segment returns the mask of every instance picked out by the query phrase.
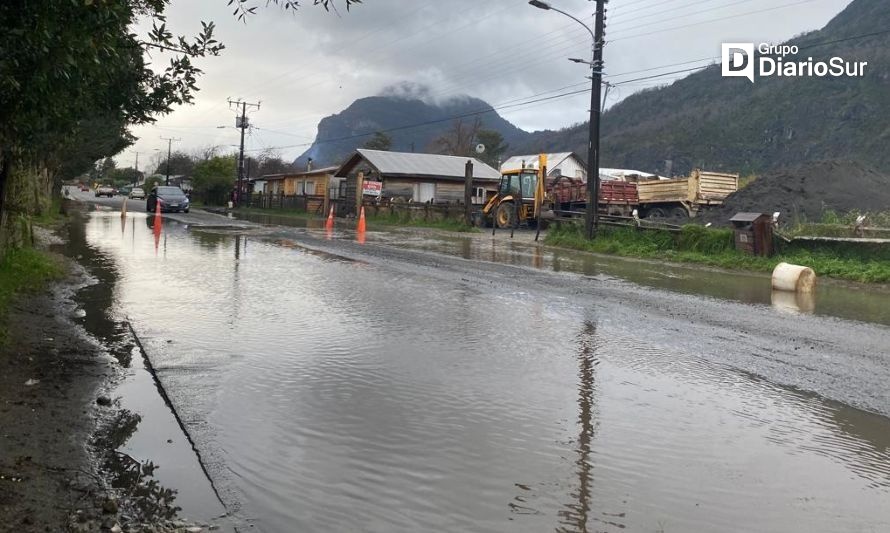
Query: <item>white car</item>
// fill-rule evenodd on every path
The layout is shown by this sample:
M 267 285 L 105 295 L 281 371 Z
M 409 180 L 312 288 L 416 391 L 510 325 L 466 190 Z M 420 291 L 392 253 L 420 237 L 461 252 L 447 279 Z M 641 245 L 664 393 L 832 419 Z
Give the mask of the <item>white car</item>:
M 144 190 L 141 188 L 136 187 L 131 190 L 129 194 L 129 198 L 132 199 L 145 199 L 146 196 Z
M 95 197 L 106 196 L 110 198 L 115 195 L 115 191 L 113 187 L 103 185 L 98 187 L 95 192 Z

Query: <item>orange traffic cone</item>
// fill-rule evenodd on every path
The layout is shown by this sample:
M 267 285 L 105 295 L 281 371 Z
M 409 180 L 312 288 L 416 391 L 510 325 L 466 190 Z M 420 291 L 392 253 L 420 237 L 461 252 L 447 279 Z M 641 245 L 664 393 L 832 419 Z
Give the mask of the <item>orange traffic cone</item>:
M 325 227 L 327 229 L 333 229 L 334 225 L 334 209 L 333 204 L 330 209 L 329 215 L 326 222 Z
M 360 210 L 360 214 L 357 227 L 357 233 L 361 234 L 365 233 L 366 229 L 366 225 L 365 212 L 363 205 Z

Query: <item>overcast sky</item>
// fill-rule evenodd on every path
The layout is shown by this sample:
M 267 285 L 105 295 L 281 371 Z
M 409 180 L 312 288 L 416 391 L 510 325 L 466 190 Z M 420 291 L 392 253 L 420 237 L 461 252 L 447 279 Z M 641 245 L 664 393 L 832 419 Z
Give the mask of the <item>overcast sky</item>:
M 161 117 L 155 125 L 133 129 L 140 141 L 116 158 L 120 166 L 131 166 L 140 151 L 140 168 L 144 170 L 168 144 L 159 137 L 176 137 L 172 149 L 190 152 L 215 144 L 232 151 L 239 139 L 226 98 L 262 102 L 260 110 L 251 112 L 252 128 L 246 142 L 252 154 L 273 146 L 288 161 L 302 153 L 315 136 L 319 119 L 341 111 L 358 98 L 380 94 L 386 87 L 406 81 L 429 86 L 431 98 L 446 98 L 466 94 L 484 99 L 494 106 L 520 103 L 537 95 L 550 96 L 585 88 L 586 66 L 566 61 L 570 57 L 590 58 L 590 36 L 579 24 L 558 13 L 533 8 L 524 0 L 369 0 L 347 12 L 342 0 L 337 0 L 339 15 L 311 5 L 310 0 L 294 15 L 265 5 L 265 0 L 249 2 L 262 7 L 245 23 L 236 22 L 225 0 L 172 0 L 167 25 L 176 33 L 195 34 L 201 20 L 217 22 L 217 38 L 227 46 L 220 57 L 198 60 L 203 72 L 195 105 L 178 107 L 172 115 Z M 721 42 L 780 42 L 795 35 L 820 28 L 851 2 L 847 0 L 612 0 L 608 3 L 606 62 L 607 79 L 617 82 L 704 65 L 720 53 Z M 558 129 L 587 119 L 589 94 L 506 108 L 500 114 L 524 130 Z M 641 89 L 687 75 L 677 74 L 657 79 L 627 83 L 611 90 L 609 106 Z M 595 3 L 588 0 L 551 0 L 551 4 L 591 24 Z M 152 61 L 161 67 L 168 60 L 162 55 L 154 55 Z

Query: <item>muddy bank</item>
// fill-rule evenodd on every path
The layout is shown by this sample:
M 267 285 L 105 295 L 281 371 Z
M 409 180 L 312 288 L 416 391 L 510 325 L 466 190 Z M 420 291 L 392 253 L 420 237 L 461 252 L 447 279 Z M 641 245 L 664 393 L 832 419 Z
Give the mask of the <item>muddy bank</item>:
M 0 532 L 61 531 L 209 531 L 210 525 L 178 520 L 177 492 L 161 485 L 154 477 L 157 464 L 130 456 L 121 449 L 137 430 L 142 415 L 123 408 L 116 389 L 129 378 L 131 365 L 142 365 L 142 356 L 126 322 L 113 316 L 111 309 L 115 272 L 96 263 L 88 250 L 71 246 L 73 237 L 82 241 L 82 223 L 75 217 L 56 232 L 64 238 L 41 231 L 42 246 L 51 250 L 69 269 L 68 277 L 42 294 L 20 295 L 8 311 L 9 342 L 0 351 Z
M 785 224 L 797 221 L 818 221 L 826 210 L 843 213 L 855 210 L 862 211 L 884 211 L 890 203 L 890 177 L 855 162 L 831 161 L 821 161 L 772 172 L 762 176 L 745 188 L 728 197 L 722 207 L 709 210 L 699 219 L 702 223 L 710 222 L 716 225 L 729 225 L 729 219 L 739 212 L 781 212 Z
M 78 333 L 59 311 L 61 302 L 58 291 L 55 297 L 47 294 L 18 299 L 9 312 L 10 343 L 0 350 L 0 440 L 0 531 L 57 531 L 67 522 L 68 516 L 77 511 L 91 512 L 94 499 L 101 490 L 95 460 L 88 444 L 101 415 L 96 399 L 107 388 L 113 372 L 99 347 Z

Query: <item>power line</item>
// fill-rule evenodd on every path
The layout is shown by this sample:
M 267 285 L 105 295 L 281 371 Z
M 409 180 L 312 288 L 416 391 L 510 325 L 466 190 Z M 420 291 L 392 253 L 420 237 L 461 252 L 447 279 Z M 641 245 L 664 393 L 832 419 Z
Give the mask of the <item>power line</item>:
M 704 66 L 696 67 L 648 76 L 626 80 L 619 82 L 615 82 L 614 85 L 619 86 L 634 82 L 644 81 L 677 74 L 686 73 L 702 70 L 710 67 L 713 65 L 706 65 Z
M 625 37 L 621 39 L 650 35 L 683 28 L 766 12 L 811 2 L 814 0 L 807 0 L 760 10 L 753 11 L 665 29 Z M 543 99 L 526 101 L 503 107 L 499 106 L 491 110 L 485 110 L 431 122 L 434 123 L 487 113 L 496 110 L 511 109 L 543 103 L 552 99 L 563 98 L 587 91 L 576 91 L 574 92 Z M 708 66 L 697 67 L 615 82 L 616 85 L 626 85 L 637 84 L 641 81 L 655 80 L 668 76 L 701 70 Z M 696 60 L 634 71 L 625 72 L 610 76 L 610 79 L 639 72 L 653 71 L 670 66 L 686 64 L 709 60 L 713 60 L 718 58 L 703 58 Z M 873 36 L 890 33 L 889 30 L 822 43 L 807 45 L 809 47 L 823 46 L 835 42 L 843 42 L 863 37 Z M 386 131 L 397 131 L 397 130 L 423 126 L 425 123 L 404 126 Z M 334 142 L 348 139 L 322 139 L 317 142 Z M 278 147 L 285 148 L 308 146 L 312 143 L 302 144 Z M 363 134 L 356 135 L 349 138 L 364 137 L 372 133 L 371 132 Z M 556 89 L 537 94 L 544 94 L 559 91 Z M 517 98 L 506 102 L 515 102 L 523 99 Z M 651 7 L 659 5 L 654 3 Z
M 629 31 L 635 29 L 659 24 L 684 18 L 687 18 L 709 12 L 728 8 L 743 4 L 749 3 L 753 1 L 760 1 L 758 0 L 738 0 L 728 4 L 724 4 L 706 9 L 701 9 L 689 14 L 681 15 L 656 21 L 626 28 L 622 28 L 622 31 Z M 640 16 L 634 18 L 646 18 L 660 14 L 674 12 L 682 8 L 674 8 L 664 11 L 662 11 L 647 15 Z M 689 5 L 695 5 L 703 2 L 697 2 Z
M 377 129 L 364 133 L 351 135 L 335 138 L 317 140 L 313 143 L 305 143 L 273 147 L 269 148 L 280 149 L 306 147 L 315 144 L 323 144 L 343 141 L 366 137 L 377 132 L 386 133 L 416 128 L 466 118 L 482 115 L 501 110 L 523 106 L 535 103 L 553 100 L 588 92 L 592 89 L 587 88 L 570 92 L 514 104 L 492 107 L 482 110 L 464 113 L 443 118 L 395 127 L 381 130 Z
M 629 39 L 639 37 L 643 37 L 666 32 L 681 29 L 722 21 L 768 12 L 813 2 L 814 0 L 804 0 L 796 2 L 790 3 L 759 10 L 723 17 L 667 28 L 662 29 L 640 34 L 624 36 L 617 39 L 612 39 L 611 42 Z
M 614 9 L 619 12 L 612 18 L 619 18 L 627 15 L 644 11 L 663 5 L 669 4 L 678 0 L 668 0 L 666 1 L 658 2 L 654 4 L 627 11 L 622 10 L 620 7 Z M 715 0 L 699 0 L 693 4 L 686 4 L 685 6 L 710 2 Z M 671 9 L 682 9 L 684 6 L 678 6 Z M 639 17 L 647 17 L 651 15 L 642 15 Z
M 561 45 L 567 42 L 571 42 L 571 38 L 563 35 L 561 37 L 543 50 L 552 49 L 554 53 L 537 59 L 529 63 L 527 58 L 521 56 L 514 58 L 510 64 L 500 64 L 493 73 L 485 64 L 481 70 L 487 71 L 487 76 L 481 78 L 475 77 L 474 81 L 478 82 L 497 77 L 514 70 L 521 64 L 527 67 L 539 64 L 548 61 L 554 56 L 562 55 L 574 46 L 567 48 Z M 619 38 L 614 40 L 620 40 L 632 37 L 640 37 L 677 29 L 706 24 L 718 20 L 724 20 L 772 10 L 813 1 L 815 0 L 804 0 L 806 1 L 747 13 L 738 14 L 711 20 L 693 23 L 686 25 L 643 33 L 631 36 L 620 37 L 624 32 L 638 28 L 688 17 L 684 16 L 672 17 L 658 22 L 635 26 L 617 32 Z M 430 96 L 436 97 L 448 94 L 455 94 L 462 92 L 463 80 L 474 78 L 476 69 L 467 71 L 459 77 L 451 79 L 445 89 L 441 88 Z M 718 6 L 715 10 L 747 2 L 752 0 L 744 0 L 728 5 Z M 506 52 L 515 55 L 515 51 L 503 51 L 490 54 L 486 57 L 496 56 Z M 304 119 L 299 118 L 287 123 L 291 124 L 302 124 Z M 325 83 L 326 79 L 321 81 L 303 88 L 310 88 Z M 479 62 L 480 58 L 464 64 L 468 66 Z M 540 40 L 533 43 L 537 45 L 537 51 L 541 52 Z M 664 4 L 668 2 L 660 2 L 647 7 L 652 7 Z
M 590 88 L 572 91 L 551 96 L 527 100 L 517 103 L 502 103 L 488 109 L 451 116 L 440 119 L 391 128 L 381 131 L 385 133 L 410 129 L 490 113 L 496 111 L 525 107 L 535 104 L 569 97 L 590 92 Z M 613 86 L 623 86 L 645 81 L 654 80 L 668 76 L 704 70 L 713 65 L 707 65 L 678 70 L 614 82 Z M 808 49 L 833 44 L 882 35 L 890 34 L 890 30 L 883 30 L 827 41 L 799 45 L 799 49 Z M 338 138 L 322 139 L 309 143 L 272 147 L 278 149 L 305 147 L 318 144 L 344 141 L 368 136 L 375 132 L 368 132 Z M 719 58 L 703 58 L 695 60 L 659 66 L 639 71 L 631 71 L 610 77 L 620 76 L 640 72 L 655 70 L 672 66 L 709 60 L 718 59 Z M 538 94 L 546 94 L 554 91 L 546 91 Z M 531 98 L 538 95 L 533 95 L 525 98 Z

